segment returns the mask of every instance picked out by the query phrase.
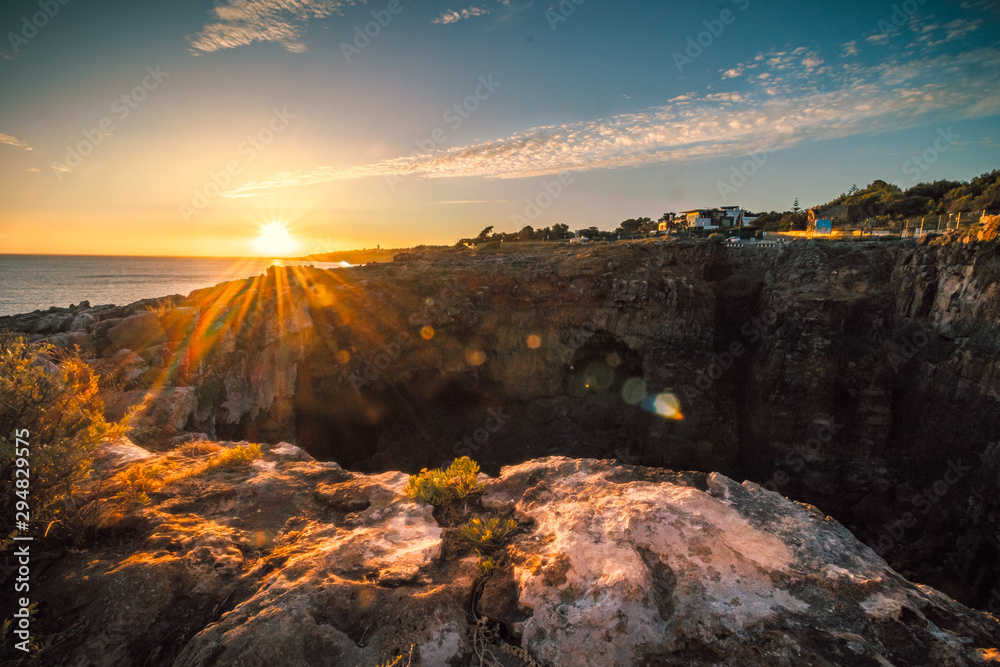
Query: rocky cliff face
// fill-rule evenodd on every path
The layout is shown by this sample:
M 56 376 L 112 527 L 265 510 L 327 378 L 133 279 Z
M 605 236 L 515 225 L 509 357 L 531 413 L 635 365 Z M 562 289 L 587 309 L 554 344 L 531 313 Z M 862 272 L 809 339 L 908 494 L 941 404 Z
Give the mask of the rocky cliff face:
M 44 604 L 38 616 L 58 632 L 47 658 L 75 665 L 319 665 L 368 667 L 403 655 L 405 665 L 523 664 L 513 657 L 526 654 L 550 666 L 679 665 L 986 665 L 998 660 L 1000 622 L 992 615 L 967 609 L 934 589 L 909 583 L 835 521 L 811 506 L 794 503 L 749 481 L 741 484 L 717 473 L 681 473 L 586 459 L 546 458 L 507 468 L 495 479 L 482 475 L 484 494 L 442 510 L 404 496 L 405 473 L 348 473 L 335 463 L 317 462 L 293 444 L 265 445 L 263 458 L 242 466 L 212 466 L 209 461 L 240 444 L 201 441 L 156 455 L 124 442 L 106 446 L 98 466 L 103 477 L 141 479 L 154 469 L 160 482 L 145 505 L 108 501 L 101 530 L 89 546 L 47 565 L 31 590 Z M 513 516 L 518 530 L 495 555 L 496 568 L 483 580 L 476 551 L 457 528 L 472 516 Z
M 397 257 L 395 263 L 336 271 L 276 269 L 266 275 L 164 300 L 155 315 L 143 306 L 79 308 L 1 319 L 0 324 L 64 345 L 78 345 L 98 359 L 112 389 L 115 414 L 151 393 L 145 417 L 136 421 L 138 442 L 162 448 L 194 431 L 220 438 L 294 442 L 315 456 L 357 471 L 419 470 L 467 453 L 495 475 L 501 466 L 549 455 L 618 459 L 622 462 L 710 472 L 748 479 L 831 513 L 908 576 L 983 608 L 1000 583 L 1000 498 L 1000 303 L 998 242 L 945 238 L 926 244 L 795 243 L 768 249 L 649 243 L 539 248 L 494 254 L 425 250 Z

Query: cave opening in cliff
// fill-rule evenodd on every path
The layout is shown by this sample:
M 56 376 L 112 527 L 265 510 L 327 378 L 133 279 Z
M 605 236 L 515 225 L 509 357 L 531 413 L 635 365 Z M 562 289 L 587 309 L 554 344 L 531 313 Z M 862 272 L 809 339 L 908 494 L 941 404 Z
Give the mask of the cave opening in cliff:
M 590 456 L 600 458 L 622 458 L 640 461 L 650 439 L 657 428 L 656 395 L 652 387 L 647 387 L 642 357 L 621 340 L 609 333 L 600 331 L 592 334 L 576 352 L 565 370 L 563 390 L 569 401 L 564 441 L 566 449 L 561 453 L 572 456 Z
M 364 405 L 345 392 L 335 397 L 329 397 L 324 401 L 309 400 L 300 395 L 295 398 L 295 428 L 297 444 L 318 460 L 335 461 L 345 468 L 352 468 L 373 456 L 379 436 L 379 413 L 376 408 Z

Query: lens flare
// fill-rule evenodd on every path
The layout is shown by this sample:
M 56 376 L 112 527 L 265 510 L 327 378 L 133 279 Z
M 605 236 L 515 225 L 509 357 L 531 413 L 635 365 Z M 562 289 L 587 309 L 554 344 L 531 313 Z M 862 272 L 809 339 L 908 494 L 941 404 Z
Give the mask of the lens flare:
M 683 415 L 681 412 L 679 398 L 675 395 L 669 392 L 665 392 L 657 395 L 654 400 L 653 405 L 655 413 L 666 419 L 679 420 L 683 419 Z

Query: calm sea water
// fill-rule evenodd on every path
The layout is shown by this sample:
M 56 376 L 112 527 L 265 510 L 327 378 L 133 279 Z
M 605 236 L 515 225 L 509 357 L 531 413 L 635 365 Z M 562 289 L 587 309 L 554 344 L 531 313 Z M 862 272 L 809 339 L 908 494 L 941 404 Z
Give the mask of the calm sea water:
M 212 286 L 224 281 L 255 276 L 263 273 L 271 264 L 294 265 L 313 265 L 319 268 L 331 268 L 343 265 L 263 259 L 133 257 L 63 256 L 39 255 L 0 255 L 0 315 L 18 314 L 54 306 L 65 307 L 87 300 L 93 305 L 108 304 L 123 305 L 142 299 L 178 294 L 186 295 L 196 289 Z

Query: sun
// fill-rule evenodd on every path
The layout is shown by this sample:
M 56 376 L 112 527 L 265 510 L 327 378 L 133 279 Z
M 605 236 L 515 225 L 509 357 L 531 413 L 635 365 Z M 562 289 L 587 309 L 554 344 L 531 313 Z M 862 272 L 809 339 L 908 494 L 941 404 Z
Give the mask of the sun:
M 260 254 L 275 257 L 286 257 L 294 253 L 299 248 L 299 243 L 292 237 L 284 222 L 270 222 L 261 227 L 259 236 L 253 240 L 254 249 Z

